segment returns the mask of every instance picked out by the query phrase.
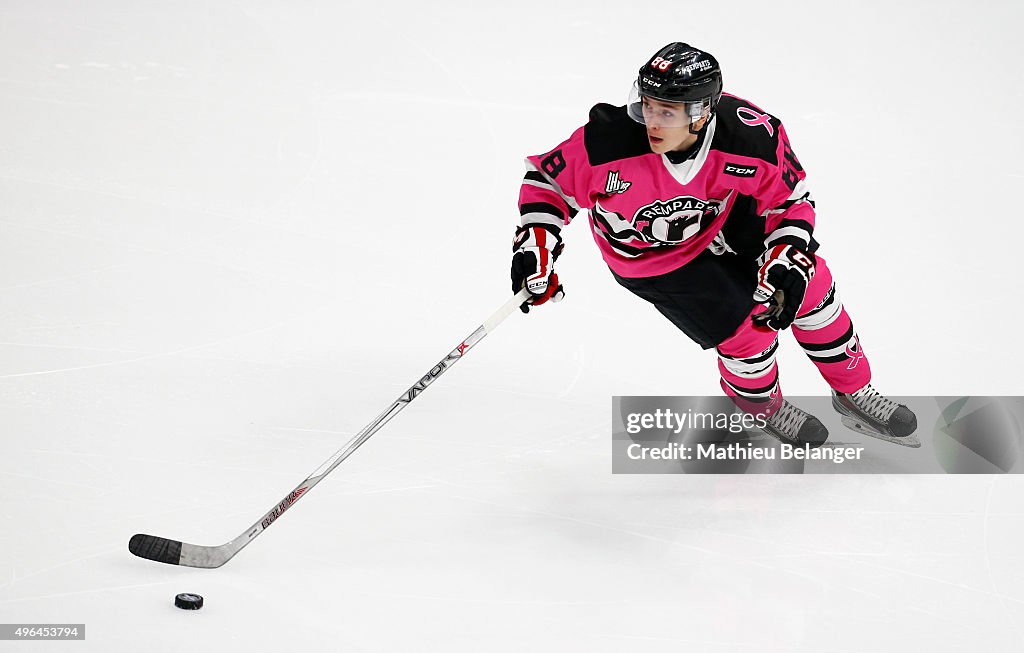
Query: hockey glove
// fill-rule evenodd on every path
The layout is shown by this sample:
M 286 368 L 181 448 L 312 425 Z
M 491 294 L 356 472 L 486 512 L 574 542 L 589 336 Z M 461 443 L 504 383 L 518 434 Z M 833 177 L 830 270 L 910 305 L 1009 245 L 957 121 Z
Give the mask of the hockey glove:
M 757 283 L 753 296 L 755 302 L 768 305 L 768 310 L 753 316 L 752 321 L 756 326 L 773 330 L 783 330 L 791 325 L 802 303 L 808 286 L 814 274 L 814 263 L 811 255 L 790 245 L 776 245 L 765 252 L 758 260 L 759 269 Z
M 563 249 L 561 238 L 555 228 L 537 225 L 527 225 L 517 229 L 513 244 L 513 257 L 511 269 L 512 288 L 514 293 L 518 293 L 525 285 L 532 297 L 519 308 L 525 313 L 529 313 L 529 305 L 540 305 L 549 300 L 559 302 L 564 296 L 564 291 L 552 267 Z

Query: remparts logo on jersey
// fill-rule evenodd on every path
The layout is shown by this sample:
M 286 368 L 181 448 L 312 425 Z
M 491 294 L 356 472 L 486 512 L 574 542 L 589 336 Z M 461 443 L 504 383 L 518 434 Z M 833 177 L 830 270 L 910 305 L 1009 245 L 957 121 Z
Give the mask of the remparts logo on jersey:
M 706 201 L 690 196 L 682 196 L 665 201 L 656 201 L 639 208 L 633 218 L 634 227 L 649 241 L 663 243 L 679 243 L 693 236 L 700 231 L 703 217 L 717 215 L 718 207 Z

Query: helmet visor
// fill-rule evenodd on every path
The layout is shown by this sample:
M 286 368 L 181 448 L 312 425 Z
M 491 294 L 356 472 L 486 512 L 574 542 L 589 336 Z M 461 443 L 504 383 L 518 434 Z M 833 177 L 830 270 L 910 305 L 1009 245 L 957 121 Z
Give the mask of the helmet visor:
M 703 118 L 709 117 L 711 112 L 711 98 L 693 102 L 669 102 L 648 97 L 641 94 L 637 82 L 632 86 L 627 104 L 627 112 L 633 120 L 642 124 L 667 128 L 689 127 Z

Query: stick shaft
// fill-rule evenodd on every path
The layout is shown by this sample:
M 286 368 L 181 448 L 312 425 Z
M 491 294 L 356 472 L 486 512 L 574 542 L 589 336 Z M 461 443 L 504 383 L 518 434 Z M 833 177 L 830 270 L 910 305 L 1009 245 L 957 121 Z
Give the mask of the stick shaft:
M 219 546 L 198 546 L 148 535 L 136 535 L 131 538 L 128 550 L 141 557 L 171 564 L 209 568 L 221 566 L 270 526 L 286 511 L 418 396 L 481 340 L 530 297 L 525 288 L 505 303 L 466 338 L 372 421 L 368 424 L 248 529 L 230 542 Z

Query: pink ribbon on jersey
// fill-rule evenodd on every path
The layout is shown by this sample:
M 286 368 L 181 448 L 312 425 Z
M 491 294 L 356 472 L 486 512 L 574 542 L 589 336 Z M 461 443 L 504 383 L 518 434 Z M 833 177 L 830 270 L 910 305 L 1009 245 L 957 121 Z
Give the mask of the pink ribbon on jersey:
M 741 107 L 736 110 L 737 115 L 742 122 L 749 126 L 756 126 L 763 125 L 767 130 L 770 136 L 774 136 L 774 130 L 769 121 L 770 119 L 768 114 L 761 114 L 745 107 Z M 744 118 L 744 113 L 748 116 Z
M 847 368 L 849 370 L 856 368 L 859 362 L 864 356 L 861 350 L 859 340 L 855 335 L 853 342 L 847 344 L 846 353 L 851 359 Z

